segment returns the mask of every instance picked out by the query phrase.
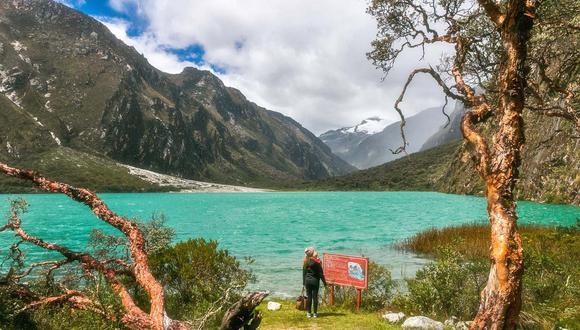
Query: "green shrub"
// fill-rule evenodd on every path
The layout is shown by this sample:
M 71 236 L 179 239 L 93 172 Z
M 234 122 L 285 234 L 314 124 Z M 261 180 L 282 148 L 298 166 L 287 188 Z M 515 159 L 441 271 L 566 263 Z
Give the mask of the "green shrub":
M 393 295 L 393 290 L 395 286 L 395 282 L 392 280 L 390 271 L 385 267 L 376 263 L 371 261 L 369 264 L 368 272 L 369 278 L 368 285 L 368 289 L 363 291 L 362 296 L 362 303 L 361 308 L 368 310 L 379 310 L 388 305 Z M 334 298 L 333 302 L 335 306 L 347 308 L 354 308 L 356 304 L 356 297 L 357 289 L 350 287 L 345 287 L 335 286 L 334 291 Z M 329 291 L 325 290 L 325 298 L 328 302 L 329 296 L 328 298 Z
M 250 272 L 242 268 L 239 261 L 225 250 L 219 250 L 217 241 L 207 241 L 203 239 L 191 239 L 162 250 L 150 256 L 150 266 L 155 276 L 165 286 L 167 312 L 174 319 L 186 320 L 194 322 L 204 315 L 212 308 L 219 306 L 227 308 L 241 297 L 242 292 L 246 286 L 253 278 Z M 216 324 L 221 320 L 224 310 L 215 314 L 211 321 Z
M 486 281 L 489 270 L 489 226 L 472 224 L 463 226 L 427 230 L 397 245 L 398 248 L 426 254 L 436 257 L 436 261 L 417 272 L 416 278 L 407 280 L 408 292 L 397 295 L 393 300 L 393 306 L 411 313 L 422 313 L 441 318 L 453 315 L 467 319 L 473 316 L 479 303 L 479 293 Z M 580 221 L 576 226 L 552 228 L 536 226 L 520 226 L 524 250 L 524 265 L 521 322 L 528 327 L 550 329 L 559 327 L 571 329 L 580 328 L 580 249 Z
M 408 291 L 397 295 L 393 300 L 393 306 L 411 313 L 427 315 L 437 318 L 445 318 L 455 316 L 464 319 L 469 319 L 475 315 L 479 302 L 479 293 L 484 286 L 487 278 L 488 265 L 480 261 L 470 261 L 449 247 L 442 249 L 436 262 L 427 265 L 418 271 L 415 278 L 406 280 Z

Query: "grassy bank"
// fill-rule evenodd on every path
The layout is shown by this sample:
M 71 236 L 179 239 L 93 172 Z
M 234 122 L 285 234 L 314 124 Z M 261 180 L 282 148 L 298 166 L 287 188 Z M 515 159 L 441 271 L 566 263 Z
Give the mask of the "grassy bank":
M 441 248 L 452 245 L 454 250 L 469 258 L 487 259 L 489 255 L 490 230 L 488 225 L 480 224 L 464 224 L 464 225 L 442 228 L 431 228 L 417 234 L 401 242 L 395 244 L 395 247 L 399 249 L 436 257 L 440 256 Z M 542 249 L 549 249 L 550 253 L 558 253 L 559 249 L 564 248 L 558 240 L 547 239 L 569 231 L 563 228 L 551 228 L 543 226 L 525 225 L 520 225 L 519 230 L 525 245 L 531 245 L 537 249 L 539 243 Z M 573 228 L 570 233 L 574 232 Z M 576 252 L 580 253 L 577 249 Z
M 435 257 L 434 263 L 417 272 L 416 278 L 407 280 L 409 292 L 395 299 L 394 304 L 407 311 L 422 313 L 436 317 L 455 315 L 460 315 L 467 319 L 473 315 L 477 309 L 478 303 L 477 294 L 485 284 L 489 267 L 489 225 L 469 224 L 456 227 L 426 230 L 396 245 L 397 248 Z M 519 226 L 523 243 L 525 263 L 522 297 L 523 302 L 521 320 L 527 328 L 542 329 L 550 329 L 559 327 L 580 329 L 580 250 L 580 221 L 576 226 L 555 228 L 534 226 Z
M 86 188 L 100 192 L 136 192 L 167 191 L 171 189 L 152 184 L 130 174 L 128 170 L 112 161 L 98 156 L 80 152 L 69 148 L 59 147 L 27 157 L 26 161 L 13 161 L 7 162 L 12 166 L 38 171 L 47 177 L 58 181 L 65 182 L 74 186 Z M 0 175 L 0 193 L 33 193 L 38 191 L 31 183 L 16 178 Z
M 384 330 L 395 329 L 401 329 L 400 327 L 389 325 L 386 321 L 382 320 L 379 312 L 369 312 L 365 311 L 357 312 L 348 309 L 334 308 L 327 306 L 321 306 L 319 312 L 319 317 L 315 319 L 309 319 L 305 317 L 305 312 L 296 310 L 293 303 L 289 301 L 281 301 L 273 300 L 282 304 L 281 310 L 277 311 L 268 311 L 264 302 L 258 309 L 264 314 L 264 317 L 260 329 L 272 330 L 277 329 L 298 329 L 335 330 L 339 329 L 366 330 L 380 329 Z

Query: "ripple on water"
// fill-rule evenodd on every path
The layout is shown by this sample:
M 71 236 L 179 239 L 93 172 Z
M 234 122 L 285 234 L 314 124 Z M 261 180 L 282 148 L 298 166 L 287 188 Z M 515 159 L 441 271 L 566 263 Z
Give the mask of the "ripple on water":
M 324 252 L 364 255 L 390 268 L 395 278 L 411 275 L 427 261 L 420 257 L 392 249 L 389 245 L 427 228 L 486 221 L 485 200 L 478 197 L 425 192 L 317 192 L 313 193 L 245 193 L 179 194 L 157 193 L 129 194 L 100 194 L 113 210 L 128 217 L 149 218 L 154 212 L 164 212 L 169 225 L 176 230 L 176 240 L 200 237 L 217 240 L 236 257 L 253 256 L 257 261 L 250 266 L 257 276 L 256 288 L 269 290 L 279 295 L 296 295 L 301 285 L 301 263 L 304 247 L 312 245 Z M 116 230 L 106 226 L 92 215 L 86 207 L 68 200 L 64 195 L 22 195 L 31 203 L 30 212 L 23 217 L 23 224 L 30 232 L 47 240 L 63 244 L 75 249 L 84 249 L 92 228 L 99 228 L 113 234 Z M 573 225 L 580 216 L 580 208 L 571 206 L 518 202 L 519 222 L 549 225 Z M 0 233 L 0 258 L 4 256 L 13 237 L 11 233 Z M 46 257 L 46 252 L 29 248 L 28 258 L 32 260 Z M 0 202 L 0 214 L 7 214 L 7 203 Z M 7 200 L 10 196 L 1 194 L 0 201 Z

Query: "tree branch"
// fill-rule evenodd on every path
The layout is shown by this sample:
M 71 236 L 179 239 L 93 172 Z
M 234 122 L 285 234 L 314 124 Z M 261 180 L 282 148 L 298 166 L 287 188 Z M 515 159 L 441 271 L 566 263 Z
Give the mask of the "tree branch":
M 131 256 L 135 264 L 133 271 L 137 282 L 149 295 L 151 303 L 149 318 L 150 326 L 155 329 L 162 330 L 165 315 L 164 306 L 164 295 L 162 286 L 154 277 L 149 269 L 147 256 L 144 249 L 145 241 L 143 236 L 136 223 L 128 220 L 112 212 L 104 202 L 94 193 L 86 189 L 81 189 L 62 183 L 50 180 L 33 171 L 18 169 L 0 162 L 0 171 L 8 175 L 31 181 L 44 191 L 63 193 L 72 199 L 88 206 L 97 217 L 119 230 L 129 239 Z M 141 316 L 142 311 L 137 307 L 124 287 L 119 282 L 112 285 L 129 308 L 128 312 Z M 36 239 L 34 243 L 44 248 L 55 249 L 67 257 L 71 256 L 68 251 L 64 250 L 57 246 L 44 244 L 41 240 Z M 88 258 L 88 254 L 84 254 L 82 258 Z M 106 268 L 102 264 L 101 269 Z M 97 266 L 97 262 L 92 264 Z
M 501 12 L 500 8 L 496 2 L 492 0 L 478 0 L 478 3 L 483 7 L 486 12 L 487 16 L 493 21 L 496 26 L 496 27 L 500 27 L 503 23 L 505 19 L 505 15 Z
M 452 92 L 450 88 L 446 84 L 438 73 L 431 67 L 427 68 L 421 68 L 413 70 L 408 77 L 406 82 L 401 93 L 395 103 L 394 107 L 398 114 L 401 120 L 400 130 L 403 144 L 395 150 L 389 149 L 393 154 L 398 154 L 402 152 L 406 152 L 406 147 L 408 144 L 404 130 L 405 124 L 406 126 L 406 121 L 402 111 L 399 106 L 403 100 L 407 90 L 410 84 L 414 78 L 417 74 L 422 73 L 429 74 L 437 83 L 442 89 L 445 94 L 446 106 L 447 104 L 447 97 L 457 100 L 465 101 L 465 98 L 459 95 Z M 445 107 L 444 105 L 443 110 L 444 115 L 449 119 L 449 116 L 444 112 Z

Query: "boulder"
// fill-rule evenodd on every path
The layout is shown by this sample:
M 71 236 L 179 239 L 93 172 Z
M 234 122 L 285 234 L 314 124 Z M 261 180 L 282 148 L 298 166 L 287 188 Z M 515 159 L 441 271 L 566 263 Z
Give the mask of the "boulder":
M 456 323 L 460 322 L 459 321 L 457 317 L 453 316 L 451 317 L 445 321 L 444 322 L 444 326 L 449 327 L 454 327 Z
M 276 311 L 281 309 L 281 304 L 276 302 L 270 301 L 267 305 L 267 309 L 271 311 Z
M 469 321 L 458 321 L 453 327 L 453 329 L 458 330 L 468 330 L 471 322 Z
M 401 312 L 398 313 L 388 312 L 382 316 L 384 320 L 388 321 L 390 323 L 398 323 L 402 321 L 405 317 L 405 314 Z
M 423 316 L 416 316 L 406 319 L 402 325 L 403 329 L 426 330 L 443 330 L 444 328 L 443 323 L 439 322 Z

